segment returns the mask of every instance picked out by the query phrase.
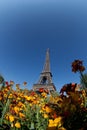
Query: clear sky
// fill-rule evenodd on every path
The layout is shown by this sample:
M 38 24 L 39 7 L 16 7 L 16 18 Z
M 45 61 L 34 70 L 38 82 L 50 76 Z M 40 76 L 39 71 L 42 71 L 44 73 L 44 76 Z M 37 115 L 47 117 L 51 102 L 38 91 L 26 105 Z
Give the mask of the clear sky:
M 33 83 L 37 83 L 39 79 L 40 74 L 42 71 L 45 60 L 45 56 L 47 48 L 48 48 L 50 49 L 50 53 L 51 71 L 53 75 L 53 81 L 58 91 L 65 83 L 75 82 L 79 83 L 80 81 L 79 75 L 78 73 L 74 74 L 71 70 L 71 64 L 74 59 L 78 59 L 82 60 L 86 68 L 87 66 L 87 1 L 85 0 L 10 0 L 4 1 L 6 0 L 0 0 L 0 72 L 4 77 L 7 82 L 8 79 L 8 81 L 12 80 L 16 83 L 22 84 L 25 80 L 28 84 L 27 85 L 28 89 L 32 88 Z

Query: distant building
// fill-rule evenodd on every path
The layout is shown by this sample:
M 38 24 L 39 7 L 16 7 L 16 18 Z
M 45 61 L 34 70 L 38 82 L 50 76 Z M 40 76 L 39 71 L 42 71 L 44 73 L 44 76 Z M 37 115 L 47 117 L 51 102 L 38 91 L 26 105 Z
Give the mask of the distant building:
M 47 49 L 45 63 L 42 73 L 40 75 L 39 81 L 35 84 L 33 86 L 33 90 L 37 92 L 41 89 L 47 90 L 49 93 L 53 91 L 56 91 L 56 88 L 53 82 L 52 81 L 52 74 L 50 70 L 50 62 L 49 49 Z

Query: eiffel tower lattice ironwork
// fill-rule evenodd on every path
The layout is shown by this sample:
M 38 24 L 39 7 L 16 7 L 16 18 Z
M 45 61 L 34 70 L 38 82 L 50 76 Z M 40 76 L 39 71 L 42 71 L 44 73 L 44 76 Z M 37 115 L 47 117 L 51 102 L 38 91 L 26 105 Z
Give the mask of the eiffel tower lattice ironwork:
M 49 92 L 54 91 L 56 91 L 56 88 L 53 82 L 52 81 L 52 74 L 50 70 L 50 62 L 49 49 L 47 49 L 46 56 L 45 63 L 42 73 L 41 72 L 40 77 L 38 83 L 33 85 L 33 90 L 35 91 L 39 91 L 40 89 L 41 88 L 42 88 L 49 91 Z

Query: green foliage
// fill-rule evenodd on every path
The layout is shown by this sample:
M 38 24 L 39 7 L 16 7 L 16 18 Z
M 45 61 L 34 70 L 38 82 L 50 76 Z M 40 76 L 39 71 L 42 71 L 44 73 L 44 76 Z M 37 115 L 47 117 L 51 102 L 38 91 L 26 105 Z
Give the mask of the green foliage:
M 0 83 L 1 85 L 4 81 L 4 79 L 2 75 L 0 75 Z
M 40 108 L 37 104 L 37 106 L 35 105 L 34 104 L 32 108 L 29 103 L 28 105 L 27 103 L 26 107 L 26 111 L 27 110 L 25 114 L 26 116 L 26 120 L 24 124 L 23 123 L 23 127 L 27 128 L 27 130 L 46 130 L 48 123 L 48 119 L 43 118 L 42 114 L 40 112 Z M 23 130 L 25 130 L 24 128 Z
M 87 73 L 83 74 L 81 74 L 80 79 L 81 85 L 82 83 L 83 88 L 87 88 Z

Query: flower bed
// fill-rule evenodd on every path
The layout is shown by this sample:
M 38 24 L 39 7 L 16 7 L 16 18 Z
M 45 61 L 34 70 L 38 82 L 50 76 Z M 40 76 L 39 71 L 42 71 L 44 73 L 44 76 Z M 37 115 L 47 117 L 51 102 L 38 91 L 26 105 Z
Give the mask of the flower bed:
M 75 83 L 66 84 L 61 88 L 60 93 L 56 92 L 55 92 L 48 94 L 48 91 L 45 91 L 44 88 L 42 92 L 40 88 L 39 94 L 31 90 L 25 89 L 21 89 L 17 83 L 16 85 L 16 89 L 13 89 L 14 82 L 13 81 L 9 82 L 11 83 L 5 82 L 4 86 L 1 87 L 0 94 L 0 130 L 83 130 L 87 129 L 87 93 L 85 89 L 79 88 L 78 89 L 78 85 Z

